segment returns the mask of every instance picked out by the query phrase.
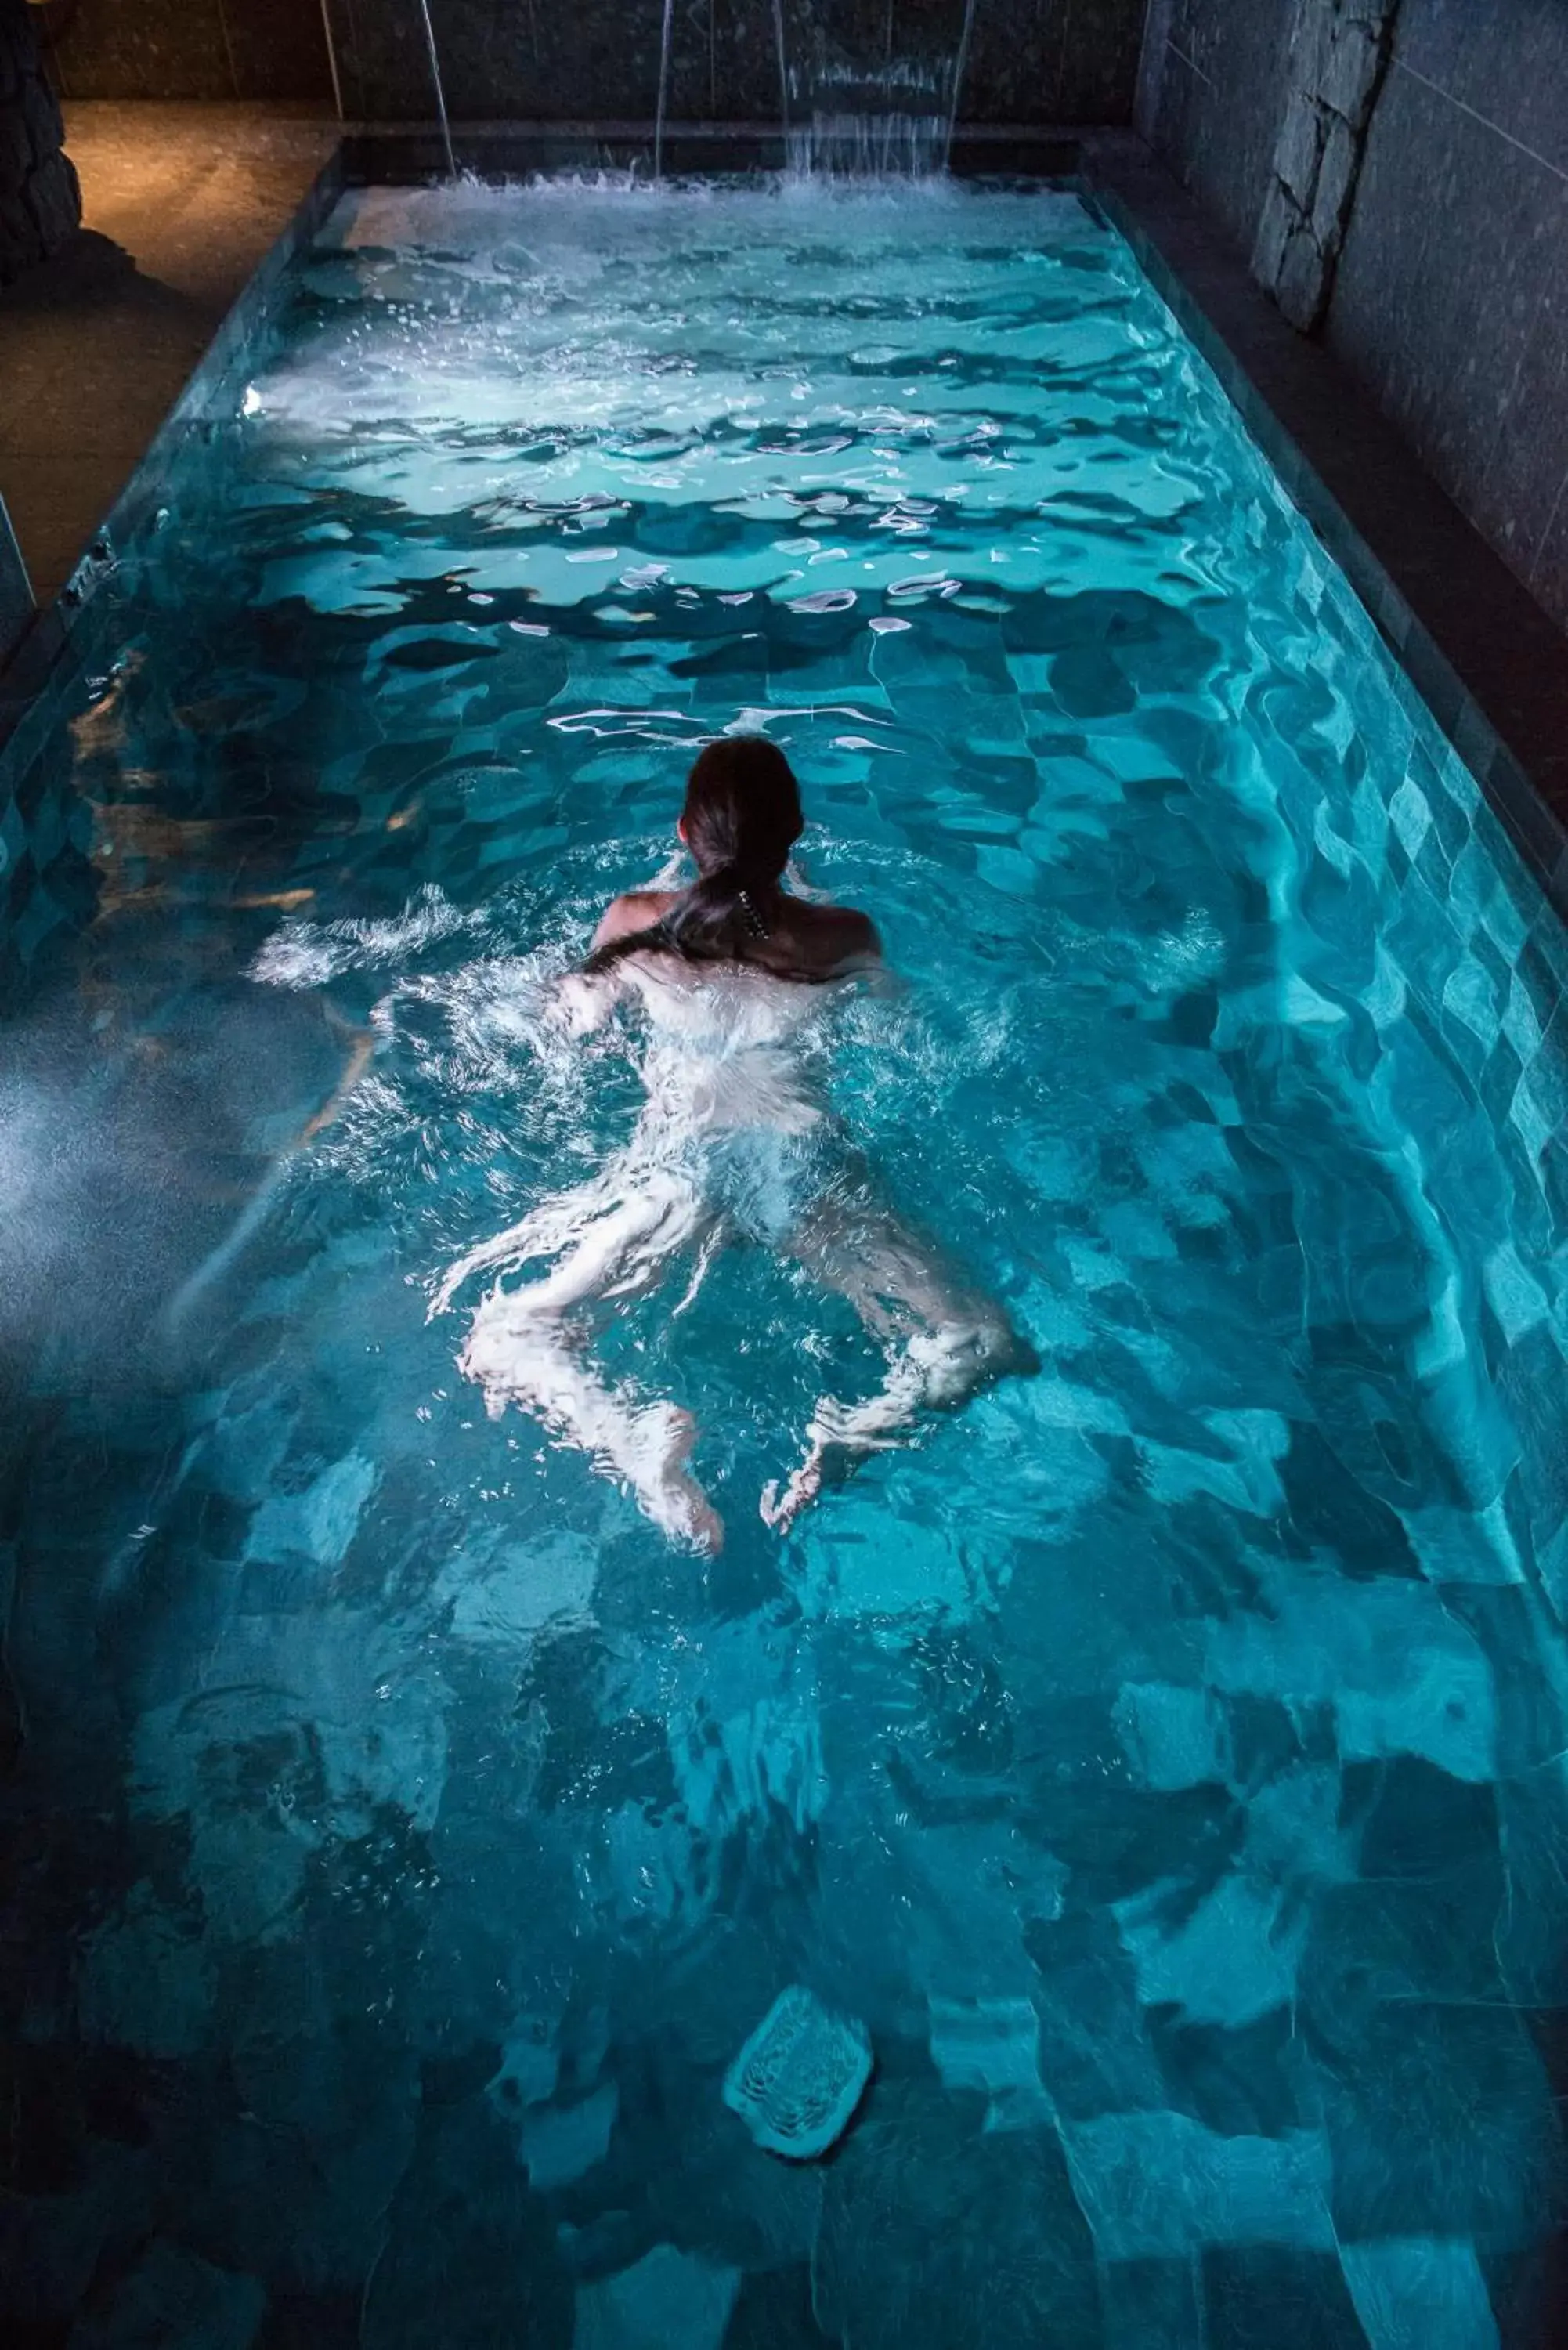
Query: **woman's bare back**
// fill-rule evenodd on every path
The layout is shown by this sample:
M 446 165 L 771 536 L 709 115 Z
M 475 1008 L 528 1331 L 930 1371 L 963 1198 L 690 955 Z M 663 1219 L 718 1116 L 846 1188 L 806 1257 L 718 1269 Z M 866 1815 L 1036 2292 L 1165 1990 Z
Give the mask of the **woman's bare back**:
M 766 929 L 748 942 L 743 962 L 782 978 L 825 981 L 877 966 L 881 955 L 879 937 L 870 918 L 851 908 L 812 903 L 779 891 L 771 893 L 764 909 Z M 680 901 L 681 892 L 639 890 L 626 893 L 610 903 L 592 941 L 595 951 L 655 928 Z

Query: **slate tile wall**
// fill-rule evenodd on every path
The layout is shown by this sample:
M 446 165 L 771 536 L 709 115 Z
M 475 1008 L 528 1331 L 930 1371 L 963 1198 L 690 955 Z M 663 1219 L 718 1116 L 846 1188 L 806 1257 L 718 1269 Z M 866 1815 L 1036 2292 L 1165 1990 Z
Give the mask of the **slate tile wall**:
M 1554 617 L 1568 627 L 1568 11 L 1552 0 L 1402 0 L 1392 65 L 1375 111 L 1326 337 L 1405 430 L 1423 459 Z
M 53 0 L 41 11 L 45 50 L 55 88 L 66 99 L 88 98 L 331 102 L 332 88 L 320 0 Z
M 1568 10 L 1556 0 L 1400 0 L 1390 62 L 1375 108 L 1324 337 L 1403 429 L 1427 465 L 1553 617 L 1568 627 Z M 1245 252 L 1253 246 L 1288 88 L 1290 42 L 1298 0 L 1154 0 L 1139 116 L 1157 148 Z
M 331 99 L 332 90 L 319 0 L 141 0 L 133 10 L 114 0 L 55 0 L 51 59 L 57 86 L 66 97 Z M 664 0 L 431 0 L 451 111 L 457 120 L 644 120 L 656 110 Z M 1147 0 L 973 0 L 964 86 L 964 119 L 979 122 L 1128 122 Z M 781 104 L 776 0 L 674 0 L 669 108 L 674 119 L 777 121 Z M 428 57 L 417 0 L 327 0 L 348 113 L 369 120 L 425 120 L 431 112 Z M 962 34 L 965 0 L 783 0 L 784 48 L 797 73 L 821 44 L 873 69 L 888 56 L 955 55 Z
M 1297 0 L 1153 0 L 1140 127 L 1189 189 L 1213 212 L 1237 245 L 1250 252 L 1272 173 L 1272 162 L 1288 90 L 1288 54 Z

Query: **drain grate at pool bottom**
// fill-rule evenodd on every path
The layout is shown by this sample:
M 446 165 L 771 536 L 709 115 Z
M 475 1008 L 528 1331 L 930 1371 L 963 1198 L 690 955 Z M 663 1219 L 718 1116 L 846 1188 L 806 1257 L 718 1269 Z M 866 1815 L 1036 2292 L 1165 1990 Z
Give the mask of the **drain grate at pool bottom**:
M 832 2014 L 803 1986 L 786 1988 L 740 2052 L 726 2075 L 723 2093 L 726 2104 L 741 2116 L 757 2145 L 795 2161 L 814 2158 L 826 2152 L 846 2130 L 869 2080 L 873 2062 L 868 2034 L 858 2022 Z

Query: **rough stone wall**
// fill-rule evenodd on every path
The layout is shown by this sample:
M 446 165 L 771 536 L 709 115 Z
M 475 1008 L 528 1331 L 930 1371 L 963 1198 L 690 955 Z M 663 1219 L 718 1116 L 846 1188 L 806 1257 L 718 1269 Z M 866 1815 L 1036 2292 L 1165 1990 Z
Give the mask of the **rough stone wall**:
M 63 151 L 64 130 L 58 105 L 44 76 L 26 0 L 0 0 L 0 284 L 8 283 L 53 252 L 77 230 L 81 217 L 80 192 L 74 167 Z
M 1293 323 L 1303 331 L 1314 331 L 1325 315 L 1351 213 L 1370 120 L 1388 60 L 1399 0 L 1300 0 L 1289 55 L 1289 92 L 1253 250 L 1253 272 Z

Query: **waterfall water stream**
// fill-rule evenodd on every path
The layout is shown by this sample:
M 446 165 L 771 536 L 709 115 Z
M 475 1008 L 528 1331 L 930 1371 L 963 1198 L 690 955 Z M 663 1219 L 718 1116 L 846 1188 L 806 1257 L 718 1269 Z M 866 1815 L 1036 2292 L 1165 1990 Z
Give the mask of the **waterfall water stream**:
M 420 6 L 429 54 L 433 88 L 445 154 L 448 180 L 456 178 L 456 166 L 435 36 L 427 0 L 420 0 Z
M 791 172 L 805 177 L 921 178 L 943 172 L 950 158 L 979 0 L 965 0 L 953 50 L 917 57 L 896 53 L 894 7 L 888 7 L 885 56 L 862 61 L 836 49 L 819 25 L 806 57 L 791 62 L 784 0 L 771 0 L 778 66 L 780 121 Z M 654 178 L 664 176 L 665 135 L 671 103 L 674 0 L 663 0 L 652 162 Z M 433 37 L 430 36 L 432 70 L 440 100 L 440 78 Z M 421 0 L 429 36 L 428 0 Z
M 784 0 L 773 0 L 780 84 L 780 115 L 782 130 L 787 140 L 790 125 L 789 87 L 787 63 L 787 48 L 784 12 Z
M 673 0 L 663 0 L 663 10 L 659 69 L 657 101 L 654 151 L 654 175 L 657 180 L 662 177 L 663 134 L 668 99 L 673 21 Z
M 791 172 L 804 177 L 921 178 L 942 172 L 950 159 L 975 20 L 978 0 L 965 0 L 953 49 L 915 54 L 896 51 L 895 13 L 890 2 L 887 14 L 885 54 L 875 59 L 846 55 L 817 23 L 807 57 L 792 61 L 787 51 L 784 0 L 773 0 L 779 57 L 782 121 Z
M 959 47 L 954 60 L 950 86 L 948 123 L 944 149 L 944 163 L 950 161 L 971 38 L 977 0 L 966 0 Z

